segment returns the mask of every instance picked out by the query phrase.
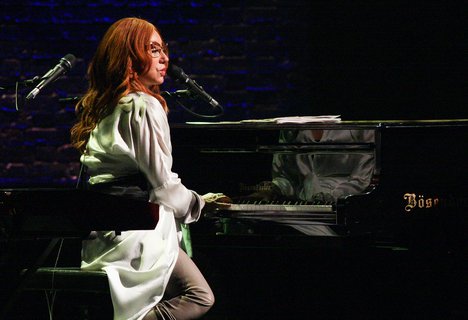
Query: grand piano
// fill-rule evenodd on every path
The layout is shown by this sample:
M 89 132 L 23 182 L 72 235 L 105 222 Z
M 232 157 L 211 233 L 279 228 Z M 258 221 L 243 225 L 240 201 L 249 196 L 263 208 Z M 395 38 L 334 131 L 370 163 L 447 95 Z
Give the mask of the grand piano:
M 206 274 L 216 294 L 219 309 L 226 310 L 232 319 L 270 319 L 284 314 L 289 319 L 401 319 L 420 316 L 426 319 L 463 318 L 467 311 L 463 298 L 468 282 L 466 268 L 468 242 L 467 223 L 468 195 L 466 191 L 467 177 L 468 124 L 466 120 L 383 121 L 343 121 L 336 123 L 279 124 L 270 122 L 196 123 L 173 125 L 171 129 L 175 170 L 187 186 L 199 192 L 221 192 L 231 197 L 234 203 L 229 210 L 221 211 L 190 226 L 195 258 Z
M 466 151 L 468 147 L 468 120 L 448 120 L 388 121 L 346 121 L 323 123 L 223 122 L 178 124 L 172 126 L 174 168 L 186 185 L 201 193 L 220 192 L 230 196 L 235 202 L 230 208 L 206 219 L 211 221 L 205 227 L 214 228 L 207 233 L 200 225 L 192 228 L 201 230 L 198 236 L 212 244 L 221 240 L 233 244 L 240 241 L 256 246 L 270 237 L 275 246 L 286 244 L 291 239 L 322 243 L 364 238 L 382 245 L 406 246 L 419 242 L 425 245 L 435 242 L 435 235 L 444 234 L 445 243 L 436 245 L 459 246 L 466 241 L 464 229 L 466 225 L 465 213 L 468 201 L 465 188 L 468 172 Z
M 463 301 L 468 283 L 465 260 L 468 256 L 467 216 L 468 200 L 466 195 L 468 134 L 468 120 L 426 120 L 422 121 L 343 121 L 336 123 L 281 124 L 273 123 L 192 123 L 171 126 L 175 170 L 187 186 L 199 192 L 221 192 L 231 197 L 234 203 L 229 210 L 220 211 L 190 226 L 195 259 L 205 272 L 216 293 L 219 309 L 227 311 L 232 319 L 261 319 L 276 318 L 280 314 L 289 319 L 344 319 L 348 318 L 391 319 L 422 317 L 426 319 L 461 318 L 466 314 L 466 305 Z

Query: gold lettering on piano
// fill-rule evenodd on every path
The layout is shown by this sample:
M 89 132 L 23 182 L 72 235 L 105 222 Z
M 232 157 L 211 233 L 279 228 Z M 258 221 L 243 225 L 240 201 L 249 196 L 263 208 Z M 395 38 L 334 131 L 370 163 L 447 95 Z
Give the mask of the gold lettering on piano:
M 273 183 L 268 181 L 263 181 L 258 184 L 254 185 L 249 185 L 242 183 L 239 184 L 239 190 L 244 192 L 247 191 L 251 192 L 268 191 L 272 189 Z
M 451 194 L 443 195 L 434 195 L 429 196 L 424 194 L 413 193 L 407 192 L 409 193 L 404 193 L 403 198 L 405 200 L 404 209 L 408 213 L 415 210 L 424 209 L 439 210 L 450 209 L 452 213 L 457 212 L 465 212 L 468 207 L 468 197 Z
M 416 195 L 415 193 L 405 193 L 403 197 L 406 201 L 406 204 L 404 209 L 407 213 L 413 210 L 418 208 L 421 209 L 428 209 L 436 207 L 439 205 L 439 198 L 435 197 L 425 197 L 424 195 L 420 194 Z

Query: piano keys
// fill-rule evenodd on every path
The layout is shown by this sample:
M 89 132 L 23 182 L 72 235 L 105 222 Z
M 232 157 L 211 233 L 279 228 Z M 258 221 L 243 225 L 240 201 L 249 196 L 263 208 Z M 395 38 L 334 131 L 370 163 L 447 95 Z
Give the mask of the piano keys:
M 291 212 L 295 214 L 303 213 L 332 212 L 334 211 L 333 204 L 311 204 L 293 203 L 289 202 L 285 203 L 263 203 L 260 201 L 257 203 L 239 203 L 241 204 L 234 203 L 228 208 L 223 210 L 234 212 L 262 212 L 268 213 L 269 212 L 285 212 L 283 213 Z

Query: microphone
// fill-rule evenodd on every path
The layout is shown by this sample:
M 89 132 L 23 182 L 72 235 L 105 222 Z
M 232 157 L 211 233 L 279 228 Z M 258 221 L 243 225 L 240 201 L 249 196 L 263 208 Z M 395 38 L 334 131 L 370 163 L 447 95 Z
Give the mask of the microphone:
M 36 86 L 26 97 L 27 100 L 34 99 L 41 90 L 50 83 L 53 82 L 68 71 L 74 66 L 76 59 L 73 54 L 68 54 L 59 60 L 61 61 L 52 69 L 51 69 L 42 77 L 40 82 Z
M 181 68 L 173 64 L 169 64 L 168 71 L 169 76 L 185 84 L 190 91 L 203 100 L 207 102 L 214 107 L 218 107 L 221 108 L 220 104 L 212 97 L 204 91 L 204 89 L 200 86 L 193 80 L 188 77 Z

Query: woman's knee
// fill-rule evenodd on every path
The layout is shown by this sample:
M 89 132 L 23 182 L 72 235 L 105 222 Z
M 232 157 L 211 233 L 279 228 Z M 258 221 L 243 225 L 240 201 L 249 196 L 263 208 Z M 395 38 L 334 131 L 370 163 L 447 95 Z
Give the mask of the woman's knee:
M 214 305 L 215 301 L 215 297 L 212 290 L 211 289 L 207 283 L 205 286 L 194 286 L 190 288 L 189 289 L 186 294 L 186 298 L 194 303 L 204 307 L 210 308 Z
M 215 298 L 214 294 L 211 289 L 212 288 L 207 288 L 209 289 L 206 294 L 205 299 L 205 303 L 210 309 L 215 303 Z

